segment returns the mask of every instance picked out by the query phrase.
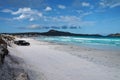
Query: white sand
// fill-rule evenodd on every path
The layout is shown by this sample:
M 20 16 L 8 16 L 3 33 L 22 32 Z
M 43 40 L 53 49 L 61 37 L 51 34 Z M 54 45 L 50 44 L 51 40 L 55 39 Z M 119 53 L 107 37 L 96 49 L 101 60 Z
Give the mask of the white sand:
M 14 45 L 14 48 L 11 48 L 9 49 L 11 54 L 21 58 L 25 61 L 27 65 L 28 66 L 25 66 L 35 72 L 32 73 L 37 73 L 34 75 L 30 74 L 31 79 L 34 80 L 120 80 L 120 68 L 105 66 L 98 63 L 95 63 L 89 60 L 82 58 L 68 53 L 72 52 L 69 50 L 68 52 L 63 50 L 58 50 L 54 48 L 51 47 L 57 45 L 50 45 L 46 43 L 42 42 L 39 42 L 32 39 L 24 39 L 30 42 L 32 44 L 29 46 L 18 46 Z M 84 52 L 82 49 L 82 53 L 84 53 L 85 49 Z M 87 55 L 86 51 L 85 54 Z M 93 57 L 96 55 L 92 56 Z M 79 53 L 81 53 L 80 51 Z M 92 49 L 91 50 L 92 52 Z

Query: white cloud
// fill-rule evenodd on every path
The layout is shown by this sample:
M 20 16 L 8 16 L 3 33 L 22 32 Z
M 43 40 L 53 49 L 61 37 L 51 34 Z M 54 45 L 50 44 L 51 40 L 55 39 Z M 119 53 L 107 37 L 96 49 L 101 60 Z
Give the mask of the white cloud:
M 112 8 L 120 6 L 120 3 L 116 3 L 112 5 L 109 7 Z
M 26 8 L 20 8 L 16 11 L 10 10 L 11 9 L 6 9 L 2 10 L 2 12 L 9 13 L 11 13 L 13 15 L 18 15 L 18 16 L 13 18 L 13 19 L 20 20 L 25 19 L 29 19 L 29 21 L 32 21 L 39 17 L 42 17 L 43 16 L 42 13 L 37 10 L 31 9 L 32 8 L 28 8 L 24 7 Z
M 63 5 L 58 5 L 58 8 L 63 9 L 65 9 L 67 7 Z
M 91 21 L 83 21 L 82 18 L 75 16 L 62 16 L 58 19 L 62 19 L 60 20 L 63 21 L 67 23 L 68 23 L 69 26 L 74 26 L 72 25 L 77 26 L 81 26 L 92 25 L 94 23 Z
M 104 1 L 100 1 L 102 2 L 99 2 L 99 4 L 101 8 L 105 8 L 110 6 L 110 4 Z
M 16 11 L 12 12 L 13 15 L 22 14 L 33 15 L 37 15 L 41 17 L 42 15 L 42 13 L 36 10 L 29 8 L 19 8 L 18 11 Z
M 34 18 L 30 18 L 29 21 L 34 21 Z
M 88 11 L 88 13 L 86 10 L 86 12 L 82 10 L 77 10 L 75 11 L 81 15 L 78 17 L 82 17 L 80 18 L 87 16 L 91 14 L 93 14 L 93 12 L 92 11 Z
M 110 8 L 114 8 L 120 6 L 120 0 L 101 0 L 99 3 L 100 7 L 103 8 L 108 8 L 106 7 Z
M 45 11 L 51 11 L 53 9 L 51 7 L 47 6 L 45 9 Z
M 55 17 L 44 17 L 48 20 L 46 21 L 49 22 L 53 24 L 53 22 L 56 26 L 57 25 L 59 26 L 61 22 L 63 25 L 72 26 L 89 26 L 87 25 L 91 26 L 95 24 L 95 22 L 93 21 L 84 21 L 82 18 L 84 17 L 82 16 L 83 17 L 79 16 L 80 17 L 76 16 L 59 16 Z M 57 24 L 56 24 L 56 23 L 57 23 Z
M 13 11 L 9 9 L 5 9 L 0 12 L 11 13 L 13 12 Z
M 83 17 L 89 15 L 93 13 L 91 10 L 90 12 L 86 12 L 82 14 Z
M 34 12 L 30 9 L 32 8 L 20 8 L 16 11 L 11 13 L 14 15 L 20 14 L 23 13 L 27 13 L 31 12 L 29 13 Z
M 83 2 L 81 3 L 83 7 L 89 7 L 90 5 L 91 4 L 87 2 Z
M 29 26 L 28 25 L 27 29 L 40 29 L 41 27 L 41 26 L 37 24 L 34 24 Z
M 27 16 L 23 14 L 20 15 L 20 16 L 13 18 L 19 20 L 27 18 Z
M 99 4 L 101 7 L 105 7 L 106 6 L 104 2 L 100 2 Z
M 29 25 L 25 27 L 26 26 L 22 27 L 18 27 L 18 29 L 25 29 L 34 30 L 43 29 L 45 27 L 38 24 L 32 24 L 30 25 Z
M 85 0 L 74 0 L 72 4 L 74 6 L 72 7 L 77 7 L 78 8 L 82 7 L 90 9 L 94 9 L 95 7 L 95 5 L 94 4 L 89 2 Z

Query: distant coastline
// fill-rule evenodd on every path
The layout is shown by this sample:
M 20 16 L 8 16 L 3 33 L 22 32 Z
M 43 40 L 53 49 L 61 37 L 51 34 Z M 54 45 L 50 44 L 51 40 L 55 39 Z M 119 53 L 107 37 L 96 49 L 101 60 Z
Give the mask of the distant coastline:
M 120 33 L 110 34 L 106 36 L 105 36 L 98 34 L 79 34 L 67 32 L 55 30 L 50 30 L 47 32 L 30 32 L 16 33 L 0 33 L 3 34 L 16 35 L 20 36 L 24 35 L 33 36 L 41 36 L 39 35 L 46 36 L 88 36 L 101 37 L 120 37 Z

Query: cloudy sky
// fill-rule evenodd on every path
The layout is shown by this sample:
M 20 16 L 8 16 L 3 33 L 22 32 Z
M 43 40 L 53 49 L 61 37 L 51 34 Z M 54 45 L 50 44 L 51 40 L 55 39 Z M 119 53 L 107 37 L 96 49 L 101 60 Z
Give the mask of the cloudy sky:
M 77 33 L 82 33 L 97 34 L 95 33 L 103 34 L 116 33 L 120 32 L 120 0 L 0 0 L 0 32 L 40 32 L 47 31 L 50 29 L 57 29 L 61 30 L 66 31 Z

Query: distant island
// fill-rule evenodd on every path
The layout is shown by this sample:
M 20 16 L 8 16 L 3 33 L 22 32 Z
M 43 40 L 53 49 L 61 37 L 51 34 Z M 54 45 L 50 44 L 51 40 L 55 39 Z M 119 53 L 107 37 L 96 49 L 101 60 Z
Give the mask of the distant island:
M 107 35 L 108 36 L 103 36 L 99 34 L 79 34 L 67 32 L 55 30 L 50 30 L 47 32 L 31 32 L 17 33 L 1 33 L 4 34 L 14 35 L 23 36 L 25 35 L 30 36 L 41 36 L 39 35 L 46 36 L 89 36 L 102 37 L 120 37 L 120 33 Z

